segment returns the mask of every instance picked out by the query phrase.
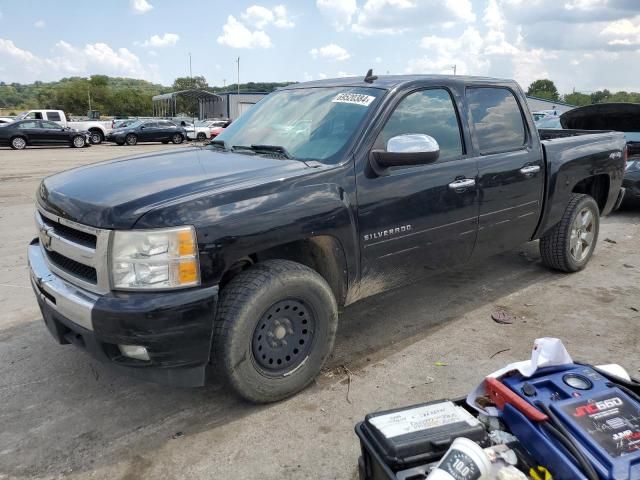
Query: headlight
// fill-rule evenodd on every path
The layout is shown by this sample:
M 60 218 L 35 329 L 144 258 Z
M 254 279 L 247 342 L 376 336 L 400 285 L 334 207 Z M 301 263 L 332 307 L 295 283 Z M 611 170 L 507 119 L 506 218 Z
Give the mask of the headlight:
M 165 289 L 180 288 L 198 285 L 200 280 L 196 235 L 193 226 L 166 229 L 148 230 L 114 231 L 111 249 L 111 273 L 113 289 Z

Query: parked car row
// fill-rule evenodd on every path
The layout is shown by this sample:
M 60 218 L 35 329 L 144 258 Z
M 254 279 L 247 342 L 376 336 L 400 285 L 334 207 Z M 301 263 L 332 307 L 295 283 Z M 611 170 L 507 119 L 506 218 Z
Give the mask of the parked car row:
M 187 131 L 183 128 L 168 120 L 137 120 L 130 123 L 126 123 L 121 127 L 113 129 L 104 140 L 114 142 L 119 145 L 135 145 L 139 142 L 155 142 L 181 144 L 187 137 Z

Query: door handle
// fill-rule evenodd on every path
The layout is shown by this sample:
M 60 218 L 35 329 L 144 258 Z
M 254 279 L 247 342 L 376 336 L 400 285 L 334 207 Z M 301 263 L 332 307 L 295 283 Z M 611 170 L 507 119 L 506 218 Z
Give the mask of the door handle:
M 537 173 L 542 169 L 539 165 L 527 165 L 529 166 L 525 166 L 520 169 L 520 173 L 528 177 L 533 175 Z
M 471 187 L 475 186 L 476 182 L 475 179 L 462 178 L 464 179 L 459 179 L 452 182 L 448 185 L 451 190 L 453 190 L 457 193 L 462 193 L 467 189 Z

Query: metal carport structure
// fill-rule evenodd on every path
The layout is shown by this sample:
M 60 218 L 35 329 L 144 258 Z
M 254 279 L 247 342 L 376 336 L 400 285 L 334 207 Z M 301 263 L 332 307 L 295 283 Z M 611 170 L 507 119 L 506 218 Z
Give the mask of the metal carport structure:
M 202 119 L 210 117 L 210 112 L 214 112 L 214 104 L 223 100 L 220 96 L 208 91 L 199 89 L 190 89 L 152 96 L 153 117 L 175 117 L 178 115 L 177 108 L 177 97 L 180 96 L 187 98 L 198 100 L 198 118 Z

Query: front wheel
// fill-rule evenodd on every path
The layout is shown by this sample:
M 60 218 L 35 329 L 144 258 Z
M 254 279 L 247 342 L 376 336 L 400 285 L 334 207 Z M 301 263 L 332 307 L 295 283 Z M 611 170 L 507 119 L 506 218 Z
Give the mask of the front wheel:
M 137 144 L 137 136 L 134 134 L 128 134 L 125 139 L 126 144 L 132 146 Z
M 78 135 L 78 136 L 73 137 L 72 142 L 72 147 L 79 148 L 83 148 L 86 144 L 86 142 L 83 136 Z
M 572 194 L 562 219 L 550 232 L 540 239 L 540 250 L 543 264 L 548 267 L 565 272 L 575 272 L 583 269 L 589 261 L 595 248 L 599 231 L 599 207 L 591 196 L 583 194 Z
M 11 148 L 17 150 L 21 150 L 26 148 L 27 144 L 26 140 L 22 137 L 15 137 L 11 140 L 10 144 Z
M 294 394 L 306 387 L 317 375 L 332 350 L 338 323 L 337 304 L 329 285 L 317 272 L 303 265 L 287 260 L 269 260 L 257 264 L 236 276 L 222 291 L 218 308 L 213 341 L 214 362 L 225 378 L 239 395 L 250 401 L 261 403 L 277 401 Z
M 207 138 L 206 134 L 203 132 L 199 132 L 197 135 L 197 141 L 204 142 Z
M 172 138 L 172 142 L 175 144 L 180 144 L 182 143 L 184 139 L 182 135 L 178 133 L 176 134 L 174 134 Z

